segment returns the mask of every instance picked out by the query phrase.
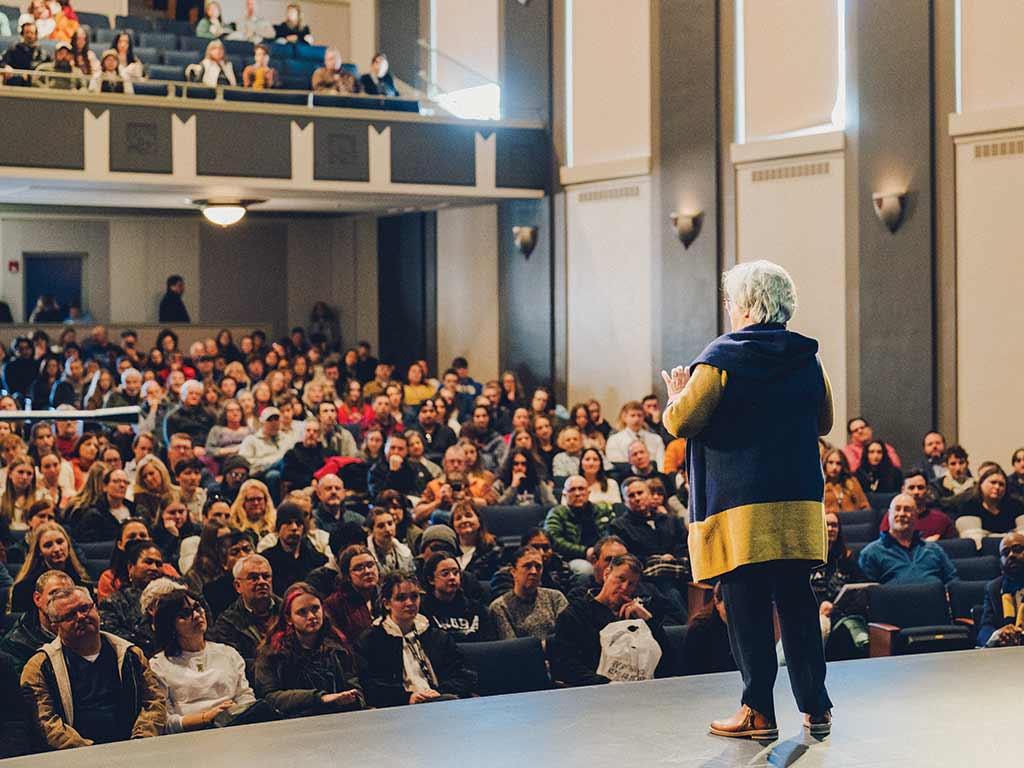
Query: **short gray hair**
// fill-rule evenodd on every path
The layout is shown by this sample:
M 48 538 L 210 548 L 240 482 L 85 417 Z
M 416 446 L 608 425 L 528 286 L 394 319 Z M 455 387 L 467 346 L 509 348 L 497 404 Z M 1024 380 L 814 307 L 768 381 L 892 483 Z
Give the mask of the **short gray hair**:
M 764 260 L 739 264 L 724 273 L 722 277 L 722 290 L 729 302 L 745 311 L 754 323 L 788 323 L 797 308 L 797 297 L 794 283 L 787 271 L 777 264 Z
M 247 566 L 251 563 L 255 564 L 262 563 L 273 569 L 270 563 L 264 556 L 257 554 L 251 554 L 239 559 L 234 565 L 232 569 L 232 575 L 234 579 L 239 579 Z
M 91 594 L 87 588 L 79 585 L 72 585 L 55 591 L 51 594 L 46 604 L 45 611 L 48 619 L 52 622 L 57 618 L 55 607 L 57 602 L 71 597 L 78 593 L 83 594 L 90 602 L 94 602 Z
M 68 586 L 72 586 L 74 582 L 66 572 L 54 569 L 43 572 L 36 580 L 34 587 L 34 592 L 41 595 L 46 590 L 48 585 L 53 581 L 61 580 Z

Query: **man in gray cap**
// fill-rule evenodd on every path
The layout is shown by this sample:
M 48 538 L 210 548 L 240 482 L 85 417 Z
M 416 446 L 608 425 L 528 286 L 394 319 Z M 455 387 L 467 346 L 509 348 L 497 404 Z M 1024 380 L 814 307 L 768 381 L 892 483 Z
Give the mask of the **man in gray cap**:
M 247 436 L 240 445 L 238 455 L 249 463 L 251 476 L 264 481 L 276 503 L 280 501 L 280 483 L 284 456 L 290 446 L 280 435 L 280 427 L 281 415 L 279 409 L 273 406 L 267 406 L 259 415 L 261 430 L 255 434 Z

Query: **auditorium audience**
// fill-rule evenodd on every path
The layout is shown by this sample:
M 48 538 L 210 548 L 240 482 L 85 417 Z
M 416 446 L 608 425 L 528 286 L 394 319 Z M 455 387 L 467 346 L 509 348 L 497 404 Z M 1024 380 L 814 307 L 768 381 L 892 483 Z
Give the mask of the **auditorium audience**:
M 2 62 L 4 71 L 3 84 L 11 86 L 31 86 L 32 76 L 8 74 L 14 70 L 34 70 L 50 59 L 38 45 L 38 31 L 35 21 L 22 15 L 20 26 L 20 39 L 11 45 L 3 55 Z M 27 382 L 24 388 L 18 386 L 17 379 L 8 378 L 8 385 L 16 387 L 8 390 L 25 395 L 29 393 L 27 387 L 32 381 Z M 29 349 L 31 355 L 31 343 L 26 339 Z M 43 322 L 37 320 L 31 322 Z
M 1021 645 L 1024 611 L 1024 533 L 1015 531 L 1007 534 L 1001 539 L 999 551 L 1001 564 L 1001 574 L 986 585 L 982 613 L 976 642 L 979 647 L 999 647 Z
M 114 537 L 114 545 L 111 550 L 109 567 L 101 573 L 96 586 L 96 598 L 102 602 L 123 586 L 127 573 L 126 550 L 130 543 L 136 541 L 151 541 L 150 531 L 145 522 L 138 518 L 129 518 L 120 524 Z M 164 563 L 161 570 L 163 575 L 175 578 L 178 574 L 171 563 Z
M 737 671 L 737 665 L 732 653 L 728 632 L 728 617 L 719 581 L 714 587 L 711 601 L 691 617 L 686 636 L 683 655 L 689 675 Z
M 479 580 L 485 582 L 490 581 L 501 564 L 503 551 L 501 546 L 493 535 L 488 532 L 475 507 L 471 502 L 463 500 L 453 505 L 451 525 L 457 534 L 459 548 L 456 558 L 462 571 L 470 573 Z
M 197 24 L 195 30 L 195 36 L 208 39 L 222 38 L 228 33 L 231 25 L 225 25 L 222 16 L 222 11 L 218 0 L 208 0 L 205 5 L 204 14 Z
M 58 590 L 74 586 L 75 582 L 64 570 L 45 570 L 35 578 L 30 606 L 18 616 L 13 625 L 0 642 L 0 652 L 8 655 L 15 672 L 19 674 L 30 658 L 44 645 L 54 639 L 55 634 L 46 611 L 46 606 L 51 595 Z
M 875 493 L 889 493 L 899 491 L 902 484 L 902 476 L 898 468 L 894 466 L 886 450 L 886 445 L 883 441 L 872 440 L 867 443 L 859 466 L 856 472 L 857 479 L 864 491 Z
M 151 617 L 143 610 L 142 601 L 143 592 L 150 583 L 162 577 L 164 562 L 160 549 L 150 540 L 138 540 L 129 543 L 125 548 L 123 561 L 125 569 L 117 574 L 121 586 L 116 591 L 100 602 L 99 609 L 104 628 L 119 637 L 130 640 L 149 654 L 153 649 L 153 635 Z
M 832 449 L 825 452 L 822 464 L 825 482 L 824 503 L 826 514 L 869 509 L 870 505 L 858 479 L 850 471 L 845 454 L 840 449 Z
M 609 478 L 604 468 L 605 460 L 600 450 L 593 448 L 585 448 L 581 454 L 580 463 L 580 473 L 589 484 L 590 500 L 595 503 L 621 504 L 622 499 L 618 484 L 615 480 Z
M 888 512 L 890 531 L 881 533 L 879 539 L 867 545 L 860 553 L 859 566 L 867 580 L 883 583 L 919 583 L 937 580 L 944 584 L 948 584 L 957 578 L 955 567 L 946 553 L 938 544 L 924 540 L 914 527 L 918 513 L 917 501 L 910 494 L 899 493 L 892 499 Z
M 279 42 L 313 44 L 313 39 L 308 26 L 304 24 L 300 6 L 296 4 L 288 4 L 286 11 L 286 17 L 284 21 L 274 26 L 274 34 Z
M 417 472 L 407 458 L 408 452 L 408 444 L 406 436 L 399 432 L 394 432 L 388 437 L 383 455 L 370 467 L 368 475 L 368 488 L 370 495 L 375 496 L 386 490 L 394 490 L 406 495 L 416 495 L 422 490 L 417 480 Z
M 157 520 L 151 528 L 151 532 L 154 543 L 158 546 L 163 554 L 165 562 L 172 564 L 179 561 L 182 540 L 192 537 L 198 537 L 201 532 L 200 527 L 189 519 L 188 510 L 179 493 L 172 492 L 163 497 L 159 507 Z
M 630 553 L 640 558 L 642 562 L 649 564 L 651 560 L 667 560 L 680 559 L 686 556 L 686 533 L 682 520 L 672 515 L 656 514 L 647 482 L 639 478 L 629 478 L 623 482 L 622 487 L 626 500 L 627 512 L 611 523 L 611 531 L 623 539 Z
M 924 471 L 916 468 L 911 468 L 905 475 L 901 493 L 907 494 L 914 498 L 917 504 L 918 512 L 915 524 L 915 530 L 927 541 L 936 541 L 940 539 L 956 538 L 958 534 L 953 523 L 946 514 L 934 506 Z M 884 515 L 880 524 L 880 531 L 889 531 L 889 515 Z
M 224 45 L 218 38 L 208 44 L 203 58 L 199 63 L 186 66 L 185 75 L 187 80 L 209 86 L 226 85 L 236 86 L 237 81 L 232 62 L 226 58 Z
M 397 526 L 392 510 L 380 507 L 373 507 L 366 516 L 366 525 L 369 530 L 365 545 L 384 574 L 395 570 L 410 575 L 416 570 L 412 552 L 408 546 L 396 538 Z
M 307 514 L 297 503 L 285 501 L 277 508 L 276 519 L 277 544 L 261 552 L 270 564 L 273 571 L 273 589 L 275 594 L 283 596 L 291 585 L 304 579 L 309 572 L 326 564 L 328 559 L 316 549 L 307 536 Z
M 502 505 L 529 506 L 538 505 L 548 508 L 555 506 L 557 502 L 553 494 L 551 483 L 544 479 L 544 468 L 526 448 L 513 447 L 500 471 L 498 479 L 494 484 L 494 492 L 498 495 L 497 504 Z
M 291 586 L 284 594 L 278 616 L 260 647 L 255 666 L 256 692 L 287 718 L 362 709 L 365 703 L 357 671 L 357 664 L 345 636 L 335 628 L 324 609 L 322 596 L 307 583 L 301 581 Z
M 591 501 L 591 492 L 586 479 L 577 473 L 565 480 L 563 495 L 566 502 L 549 510 L 543 525 L 549 535 L 555 552 L 568 562 L 569 567 L 578 575 L 586 576 L 593 572 L 594 544 L 609 533 L 614 516 L 612 507 L 608 503 Z
M 451 634 L 457 642 L 476 642 L 496 639 L 496 633 L 492 619 L 485 605 L 466 596 L 462 581 L 463 571 L 457 558 L 446 552 L 438 552 L 424 559 L 421 581 L 426 591 L 421 598 L 420 613 L 429 619 L 435 627 Z
M 1017 528 L 1017 518 L 1024 514 L 1024 502 L 1006 493 L 1007 481 L 1005 473 L 996 465 L 980 472 L 977 485 L 972 488 L 970 493 L 958 509 L 958 517 L 974 516 L 980 519 L 982 529 L 989 534 L 1005 534 Z
M 639 440 L 646 446 L 654 463 L 659 466 L 663 465 L 665 444 L 661 438 L 647 428 L 644 411 L 641 402 L 636 400 L 625 403 L 621 408 L 619 418 L 619 430 L 610 436 L 607 441 L 606 456 L 610 462 L 622 464 L 629 462 L 629 449 L 632 443 Z
M 311 77 L 311 89 L 314 93 L 340 95 L 354 94 L 359 92 L 360 86 L 355 76 L 350 72 L 341 68 L 342 60 L 339 50 L 333 47 L 328 47 L 325 52 L 323 66 L 315 70 Z
M 385 576 L 381 586 L 381 602 L 382 614 L 360 637 L 356 646 L 359 655 L 365 663 L 361 676 L 367 703 L 375 707 L 387 707 L 463 698 L 472 695 L 476 676 L 466 665 L 453 637 L 446 632 L 433 626 L 430 620 L 419 613 L 422 590 L 414 578 L 397 571 Z
M 533 546 L 524 546 L 515 551 L 511 559 L 512 589 L 491 602 L 490 613 L 495 623 L 498 639 L 505 639 L 533 636 L 543 640 L 554 630 L 556 619 L 568 604 L 562 592 L 540 586 L 545 565 L 541 552 Z
M 26 558 L 15 578 L 11 593 L 11 611 L 21 613 L 31 611 L 33 606 L 33 596 L 38 578 L 47 571 L 59 571 L 64 573 L 77 585 L 92 588 L 92 581 L 85 569 L 81 564 L 66 530 L 58 522 L 41 523 L 33 532 Z
M 255 553 L 255 548 L 250 534 L 232 528 L 229 533 L 218 538 L 222 570 L 218 576 L 205 584 L 202 591 L 203 598 L 210 611 L 209 621 L 211 625 L 222 612 L 235 602 L 238 596 L 234 582 L 233 569 L 236 561 Z
M 930 431 L 925 434 L 922 441 L 923 449 L 923 455 L 922 466 L 927 482 L 933 483 L 941 479 L 947 472 L 944 460 L 944 456 L 946 449 L 945 437 L 937 431 Z
M 330 454 L 322 442 L 322 433 L 319 421 L 315 419 L 308 419 L 303 424 L 303 435 L 302 440 L 287 451 L 283 457 L 282 480 L 289 488 L 303 488 L 310 485 L 314 475 L 324 464 Z
M 246 662 L 247 676 L 252 681 L 251 668 L 259 647 L 267 633 L 280 607 L 280 600 L 272 592 L 273 572 L 269 563 L 262 555 L 250 554 L 237 560 L 232 569 L 234 585 L 238 595 L 238 599 L 222 612 L 207 633 L 206 639 L 232 646 Z
M 859 469 L 864 451 L 868 444 L 874 440 L 873 430 L 867 420 L 860 416 L 849 419 L 847 424 L 848 444 L 842 449 L 851 471 L 855 473 Z M 883 443 L 891 464 L 897 468 L 901 468 L 901 461 L 894 448 L 887 443 Z

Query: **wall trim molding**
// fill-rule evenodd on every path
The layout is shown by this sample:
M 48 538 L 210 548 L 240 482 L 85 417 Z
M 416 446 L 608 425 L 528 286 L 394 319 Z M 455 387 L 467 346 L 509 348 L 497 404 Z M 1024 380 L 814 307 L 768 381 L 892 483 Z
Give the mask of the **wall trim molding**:
M 953 138 L 974 134 L 1010 131 L 1024 128 L 1024 105 L 997 109 L 956 113 L 950 113 L 949 118 L 949 133 Z
M 844 150 L 846 145 L 846 137 L 844 131 L 830 131 L 830 132 L 752 142 L 741 144 L 732 143 L 730 149 L 730 158 L 733 165 L 738 165 L 762 161 L 809 155 L 815 155 Z
M 636 176 L 645 176 L 651 174 L 653 158 L 649 155 L 626 159 L 571 167 L 565 166 L 560 167 L 560 183 L 564 186 L 603 181 Z

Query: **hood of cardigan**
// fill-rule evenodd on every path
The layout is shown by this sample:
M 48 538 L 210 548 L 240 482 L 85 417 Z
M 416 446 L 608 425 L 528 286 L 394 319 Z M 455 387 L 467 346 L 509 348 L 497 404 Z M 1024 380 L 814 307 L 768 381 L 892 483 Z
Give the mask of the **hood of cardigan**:
M 754 379 L 770 379 L 788 371 L 802 367 L 818 353 L 818 341 L 787 330 L 783 324 L 765 323 L 751 325 L 736 332 L 723 335 L 710 344 L 698 358 L 698 362 L 702 362 L 731 373 Z

